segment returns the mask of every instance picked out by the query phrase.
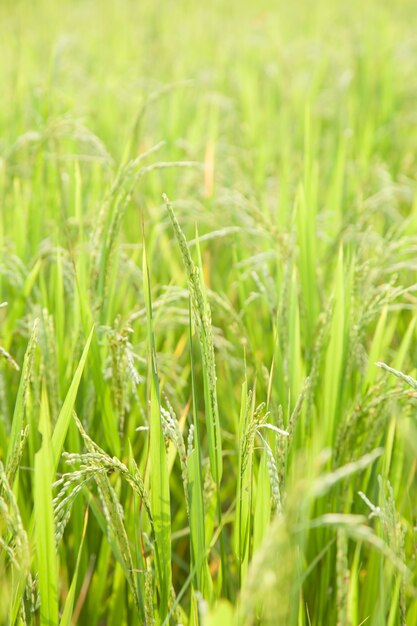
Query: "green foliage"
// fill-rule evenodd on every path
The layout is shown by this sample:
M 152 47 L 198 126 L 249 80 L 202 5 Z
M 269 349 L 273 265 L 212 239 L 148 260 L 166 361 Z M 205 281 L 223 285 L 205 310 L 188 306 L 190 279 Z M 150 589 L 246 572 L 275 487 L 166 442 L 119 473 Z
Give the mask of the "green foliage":
M 417 14 L 412 0 L 296 3 L 268 0 L 197 3 L 140 1 L 6 0 L 0 3 L 1 101 L 0 118 L 0 624 L 11 626 L 144 624 L 305 626 L 325 624 L 391 626 L 417 623 L 415 546 L 417 349 L 415 263 L 417 215 L 415 81 Z

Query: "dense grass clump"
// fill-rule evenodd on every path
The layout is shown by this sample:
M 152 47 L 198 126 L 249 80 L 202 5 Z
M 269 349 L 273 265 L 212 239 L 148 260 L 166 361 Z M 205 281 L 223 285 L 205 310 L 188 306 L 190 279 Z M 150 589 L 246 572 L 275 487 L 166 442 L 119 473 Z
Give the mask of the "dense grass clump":
M 98 0 L 4 0 L 1 4 L 0 219 L 0 625 L 86 626 L 150 624 L 321 626 L 417 624 L 415 544 L 417 488 L 416 358 L 417 142 L 416 112 L 417 14 L 413 1 L 332 2 L 214 1 L 208 3 Z

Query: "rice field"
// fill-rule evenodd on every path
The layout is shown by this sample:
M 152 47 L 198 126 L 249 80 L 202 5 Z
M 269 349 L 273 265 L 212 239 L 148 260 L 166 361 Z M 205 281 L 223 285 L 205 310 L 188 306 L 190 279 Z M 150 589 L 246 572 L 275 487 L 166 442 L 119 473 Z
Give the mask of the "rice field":
M 334 1 L 232 0 L 200 3 L 187 0 L 2 0 L 0 7 L 0 475 L 0 624 L 10 626 L 251 626 L 412 626 L 417 624 L 417 379 L 417 8 L 411 0 Z

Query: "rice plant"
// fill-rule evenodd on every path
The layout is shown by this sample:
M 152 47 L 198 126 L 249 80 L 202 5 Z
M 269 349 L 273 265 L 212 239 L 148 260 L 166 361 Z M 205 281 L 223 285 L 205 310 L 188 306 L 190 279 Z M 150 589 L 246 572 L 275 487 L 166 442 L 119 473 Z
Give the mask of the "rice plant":
M 417 231 L 415 81 L 417 12 L 411 0 L 355 2 L 322 0 L 293 4 L 271 0 L 198 3 L 178 2 L 7 0 L 1 3 L 0 221 L 0 626 L 157 625 L 212 626 L 417 625 L 416 512 L 417 401 L 416 270 Z

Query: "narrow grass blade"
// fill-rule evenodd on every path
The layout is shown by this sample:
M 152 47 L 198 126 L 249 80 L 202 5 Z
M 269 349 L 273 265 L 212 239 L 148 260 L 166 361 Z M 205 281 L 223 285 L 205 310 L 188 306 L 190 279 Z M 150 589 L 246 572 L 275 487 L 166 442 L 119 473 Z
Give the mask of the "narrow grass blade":
M 31 374 L 32 365 L 37 339 L 38 320 L 35 320 L 27 349 L 25 354 L 23 366 L 13 414 L 11 431 L 8 446 L 6 464 L 6 472 L 8 476 L 8 480 L 12 483 L 14 476 L 9 475 L 13 460 L 19 448 L 24 417 L 25 397 Z
M 205 598 L 210 598 L 212 591 L 212 582 L 207 562 L 205 536 L 206 532 L 205 527 L 205 519 L 201 457 L 200 432 L 197 411 L 197 403 L 195 383 L 193 352 L 192 326 L 191 311 L 191 301 L 189 301 L 189 334 L 191 369 L 192 396 L 194 435 L 194 446 L 192 451 L 188 458 L 188 468 L 190 511 L 190 528 L 192 551 L 192 559 L 196 572 L 196 588 L 202 593 Z
M 54 473 L 53 457 L 50 436 L 50 420 L 48 402 L 44 385 L 41 396 L 40 419 L 39 429 L 42 435 L 42 447 L 35 457 L 35 478 L 34 491 L 35 531 L 37 550 L 37 559 L 40 599 L 40 620 L 41 626 L 56 626 L 58 622 L 58 567 L 55 540 L 54 518 L 52 498 L 52 477 Z

